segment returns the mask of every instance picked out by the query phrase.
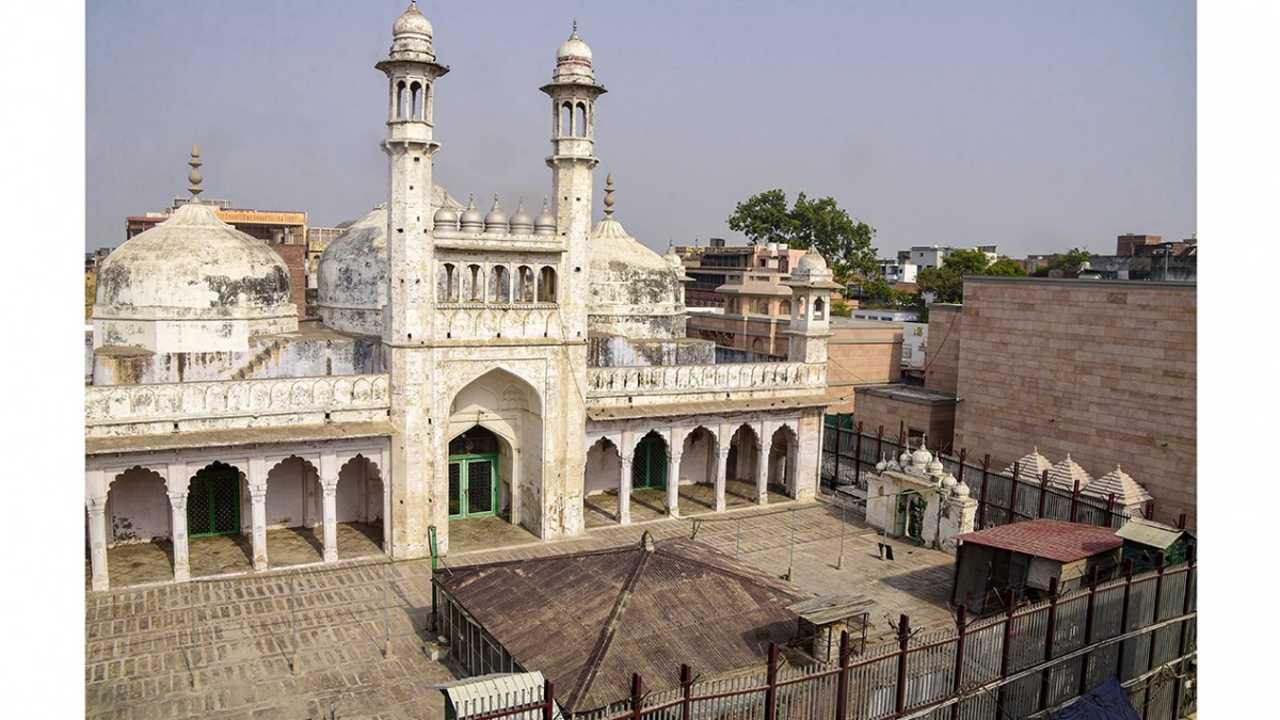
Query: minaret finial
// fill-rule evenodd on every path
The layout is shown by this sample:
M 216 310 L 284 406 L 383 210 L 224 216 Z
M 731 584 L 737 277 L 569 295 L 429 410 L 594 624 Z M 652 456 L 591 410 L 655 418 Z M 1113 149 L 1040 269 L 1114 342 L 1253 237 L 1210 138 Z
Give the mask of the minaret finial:
M 611 172 L 606 177 L 606 182 L 604 202 L 604 213 L 607 218 L 612 218 L 615 201 L 614 197 L 615 187 Z
M 575 16 L 572 21 L 572 28 L 571 37 L 577 36 L 578 24 Z
M 198 145 L 193 143 L 188 164 L 190 168 L 188 175 L 189 189 L 193 201 L 199 203 L 198 196 L 202 189 L 200 186 L 203 179 L 199 169 L 202 164 L 200 157 L 200 151 Z

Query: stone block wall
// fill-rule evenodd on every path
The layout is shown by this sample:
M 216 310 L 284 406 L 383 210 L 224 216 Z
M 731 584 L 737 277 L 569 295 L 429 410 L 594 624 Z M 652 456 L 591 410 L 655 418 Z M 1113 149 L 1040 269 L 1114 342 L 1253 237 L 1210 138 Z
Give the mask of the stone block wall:
M 307 259 L 306 246 L 302 244 L 273 244 L 269 247 L 279 255 L 288 268 L 290 283 L 290 299 L 297 309 L 297 316 L 300 320 L 306 317 L 306 279 Z
M 863 423 L 863 433 L 874 435 L 879 427 L 883 426 L 886 439 L 896 442 L 900 427 L 905 423 L 909 436 L 912 429 L 927 433 L 929 448 L 935 448 L 940 442 L 945 449 L 950 443 L 954 431 L 956 410 L 954 403 L 913 402 L 872 392 L 870 388 L 857 393 L 855 420 Z
M 957 304 L 933 304 L 929 306 L 928 333 L 925 356 L 925 384 L 927 388 L 956 394 L 960 361 L 960 344 L 962 313 L 962 306 Z
M 1194 524 L 1196 500 L 1196 290 L 1194 285 L 1139 282 L 1034 279 L 972 278 L 965 281 L 956 424 L 954 444 L 975 453 L 991 453 L 993 466 L 1002 467 L 1036 447 L 1051 458 L 1068 454 L 1096 478 L 1120 465 L 1155 496 L 1157 519 L 1168 520 L 1185 511 Z
M 847 325 L 833 321 L 832 336 L 828 341 L 828 383 L 827 396 L 830 402 L 828 413 L 846 413 L 855 411 L 855 387 L 897 382 L 901 379 L 902 328 L 900 324 L 866 321 L 852 321 Z

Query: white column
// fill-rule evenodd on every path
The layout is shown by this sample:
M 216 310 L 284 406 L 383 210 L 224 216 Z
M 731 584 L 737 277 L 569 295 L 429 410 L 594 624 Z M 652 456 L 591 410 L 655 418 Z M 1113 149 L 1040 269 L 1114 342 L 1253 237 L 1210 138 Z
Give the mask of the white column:
M 627 524 L 631 523 L 630 510 L 630 500 L 632 481 L 632 457 L 620 455 L 619 491 L 618 496 L 618 520 L 620 524 Z
M 257 572 L 268 568 L 268 559 L 266 535 L 266 518 L 267 472 L 265 460 L 259 457 L 249 459 L 248 486 L 251 499 L 253 566 Z
M 338 469 L 335 453 L 327 452 L 321 455 L 319 472 L 323 498 L 323 558 L 326 563 L 337 562 L 338 556 L 336 529 L 336 494 L 338 479 Z
M 91 586 L 94 591 L 101 591 L 109 589 L 109 580 L 107 550 L 107 535 L 106 506 L 107 498 L 105 494 L 97 497 L 91 497 L 86 505 L 88 511 L 91 557 L 92 582 Z
M 726 508 L 726 486 L 728 467 L 727 456 L 728 458 L 728 447 L 722 443 L 718 451 L 714 490 L 715 492 L 715 512 L 724 512 Z
M 757 503 L 762 505 L 767 504 L 768 500 L 767 488 L 768 470 L 767 464 L 768 458 L 767 446 L 764 438 L 763 429 L 761 429 L 760 436 L 760 440 L 757 444 L 757 454 L 755 472 Z
M 185 487 L 179 492 L 170 492 L 168 495 L 171 507 L 171 528 L 173 548 L 174 577 L 175 581 L 184 582 L 190 580 L 189 551 L 187 516 L 187 506 L 188 494 Z
M 388 447 L 384 446 L 381 452 L 381 459 L 379 463 L 379 478 L 382 486 L 383 498 L 383 552 L 388 557 L 392 556 L 391 527 L 391 492 L 390 451 Z
M 666 492 L 666 504 L 668 515 L 672 517 L 680 517 L 678 504 L 679 496 L 680 464 L 681 466 L 682 453 L 669 451 L 668 472 Z

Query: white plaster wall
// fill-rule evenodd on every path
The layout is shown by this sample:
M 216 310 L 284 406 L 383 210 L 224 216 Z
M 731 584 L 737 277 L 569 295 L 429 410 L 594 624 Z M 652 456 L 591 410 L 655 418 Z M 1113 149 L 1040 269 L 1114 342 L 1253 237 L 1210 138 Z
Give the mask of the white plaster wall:
M 593 495 L 612 490 L 617 490 L 619 486 L 621 468 L 619 455 L 612 443 L 601 441 L 592 446 L 587 455 L 586 464 L 586 472 L 584 480 L 586 495 Z
M 133 468 L 118 476 L 111 485 L 108 496 L 107 509 L 110 526 L 111 545 L 150 541 L 154 539 L 171 537 L 171 512 L 164 479 L 157 473 L 141 468 Z
M 267 525 L 272 528 L 297 527 L 315 527 L 322 523 L 322 500 L 317 471 L 308 463 L 297 457 L 290 457 L 274 467 L 268 473 L 266 505 Z M 248 522 L 243 521 L 247 513 L 251 512 L 251 498 L 250 504 L 242 508 L 242 525 L 251 529 L 252 517 L 248 516 Z
M 382 516 L 382 485 L 376 468 L 366 460 L 357 458 L 343 466 L 340 470 L 335 501 L 337 522 L 376 522 Z
M 685 437 L 680 470 L 682 484 L 712 483 L 715 478 L 715 464 L 718 460 L 714 435 L 705 428 L 701 428 Z

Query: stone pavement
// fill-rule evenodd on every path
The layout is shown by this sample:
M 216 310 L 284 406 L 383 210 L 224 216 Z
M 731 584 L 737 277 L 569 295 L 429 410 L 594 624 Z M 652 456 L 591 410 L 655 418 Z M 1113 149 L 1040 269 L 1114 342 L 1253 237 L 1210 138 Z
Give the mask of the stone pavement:
M 345 561 L 337 566 L 303 568 L 241 577 L 86 594 L 86 717 L 149 720 L 153 718 L 276 719 L 327 718 L 331 702 L 339 719 L 442 718 L 443 705 L 432 685 L 453 678 L 447 665 L 429 659 L 420 649 L 430 614 L 430 561 L 387 562 L 381 559 Z M 698 539 L 780 576 L 790 568 L 793 582 L 807 592 L 845 591 L 865 594 L 876 602 L 871 642 L 890 636 L 887 620 L 907 611 L 914 627 L 940 629 L 951 622 L 944 603 L 950 586 L 952 556 L 895 542 L 895 562 L 879 561 L 874 532 L 859 523 L 841 521 L 841 509 L 822 503 L 786 503 L 694 519 L 669 519 L 598 529 L 568 540 L 450 553 L 444 567 L 589 550 L 637 542 L 646 529 L 658 538 L 696 535 Z M 384 619 L 390 636 L 390 656 L 384 660 Z M 839 563 L 842 534 L 845 555 Z

